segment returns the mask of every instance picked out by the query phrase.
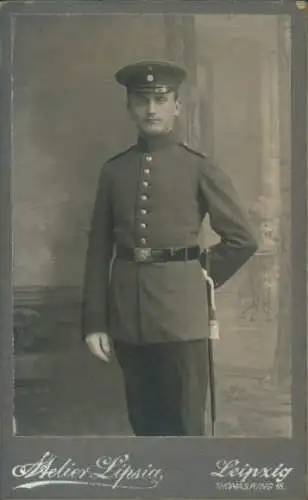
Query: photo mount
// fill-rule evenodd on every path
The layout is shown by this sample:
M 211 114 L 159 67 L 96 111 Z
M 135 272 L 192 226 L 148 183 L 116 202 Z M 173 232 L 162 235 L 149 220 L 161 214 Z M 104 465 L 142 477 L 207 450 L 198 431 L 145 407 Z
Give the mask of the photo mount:
M 191 1 L 125 2 L 116 4 L 108 2 L 60 2 L 5 3 L 0 11 L 2 56 L 1 87 L 1 224 L 1 300 L 1 440 L 2 447 L 1 478 L 2 498 L 194 498 L 306 498 L 306 449 L 307 445 L 306 426 L 306 310 L 307 306 L 306 275 L 307 222 L 306 215 L 307 99 L 305 11 L 294 3 L 260 2 L 219 2 L 212 3 Z M 119 14 L 131 13 L 244 14 L 290 15 L 292 29 L 292 96 L 291 220 L 292 224 L 292 411 L 293 432 L 291 439 L 229 439 L 179 438 L 78 437 L 16 437 L 13 432 L 12 307 L 11 262 L 11 129 L 12 65 L 15 22 L 16 16 L 69 15 L 105 15 L 110 13 Z M 263 481 L 279 468 L 291 469 L 283 488 L 278 487 L 268 492 L 257 489 L 217 488 L 219 474 L 237 469 L 257 468 Z M 143 475 L 142 485 L 136 486 L 135 475 Z M 93 479 L 103 471 L 105 475 L 103 483 Z M 230 485 L 230 474 L 219 483 Z M 134 481 L 126 479 L 129 472 Z

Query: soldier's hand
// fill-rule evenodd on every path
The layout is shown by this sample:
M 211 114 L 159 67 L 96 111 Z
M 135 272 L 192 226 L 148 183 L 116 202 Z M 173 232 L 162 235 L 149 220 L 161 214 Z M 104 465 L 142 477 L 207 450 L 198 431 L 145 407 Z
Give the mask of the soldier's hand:
M 109 360 L 110 352 L 110 344 L 108 335 L 105 333 L 96 332 L 98 333 L 92 333 L 87 335 L 85 340 L 90 350 L 93 354 L 101 359 L 106 362 L 110 361 Z

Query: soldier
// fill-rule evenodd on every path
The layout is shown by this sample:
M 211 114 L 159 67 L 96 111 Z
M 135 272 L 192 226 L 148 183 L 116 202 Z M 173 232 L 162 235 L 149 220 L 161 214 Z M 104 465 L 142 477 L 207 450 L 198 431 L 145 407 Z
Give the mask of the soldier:
M 181 108 L 178 89 L 186 77 L 186 71 L 174 63 L 154 61 L 127 65 L 114 75 L 118 83 L 126 87 L 127 109 L 138 130 L 138 139 L 133 146 L 107 161 L 101 171 L 89 238 L 84 286 L 83 337 L 92 353 L 105 361 L 110 360 L 111 344 L 123 373 L 128 415 L 135 436 L 199 436 L 205 433 L 205 409 L 208 379 L 208 354 L 209 318 L 207 304 L 207 287 L 202 270 L 205 265 L 204 256 L 208 255 L 213 282 L 218 289 L 256 252 L 257 244 L 247 216 L 228 177 L 204 155 L 191 149 L 180 140 L 175 127 Z M 220 242 L 205 250 L 196 245 L 203 220 L 208 213 L 212 229 L 220 236 Z

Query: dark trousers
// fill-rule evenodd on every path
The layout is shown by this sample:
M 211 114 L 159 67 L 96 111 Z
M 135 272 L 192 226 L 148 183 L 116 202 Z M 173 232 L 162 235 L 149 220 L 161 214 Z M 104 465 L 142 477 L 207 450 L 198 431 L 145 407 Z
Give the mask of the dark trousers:
M 123 372 L 128 415 L 135 436 L 199 436 L 205 434 L 205 409 L 208 380 L 208 348 L 207 340 L 197 340 L 193 341 L 165 343 L 142 346 L 137 346 L 114 340 L 114 348 L 118 361 Z

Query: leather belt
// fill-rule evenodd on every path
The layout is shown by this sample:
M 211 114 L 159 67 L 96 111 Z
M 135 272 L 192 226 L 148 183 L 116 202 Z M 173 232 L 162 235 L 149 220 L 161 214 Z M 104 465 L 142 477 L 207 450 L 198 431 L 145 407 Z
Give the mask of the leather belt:
M 157 249 L 141 247 L 130 248 L 121 246 L 116 246 L 116 255 L 119 259 L 133 262 L 142 263 L 169 262 L 167 261 L 184 261 L 199 260 L 200 256 L 200 247 L 196 246 L 184 248 L 173 248 Z

